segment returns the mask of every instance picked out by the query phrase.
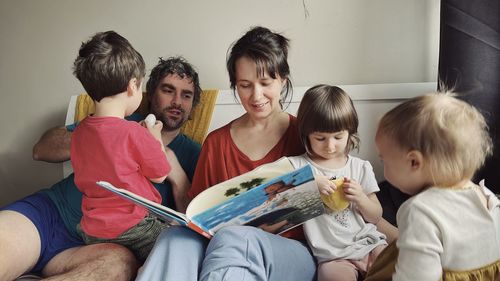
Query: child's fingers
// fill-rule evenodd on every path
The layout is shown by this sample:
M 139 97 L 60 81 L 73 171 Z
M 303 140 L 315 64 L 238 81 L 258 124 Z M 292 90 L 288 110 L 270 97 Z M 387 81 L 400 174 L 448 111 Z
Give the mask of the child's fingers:
M 322 189 L 324 190 L 320 190 L 320 193 L 327 196 L 330 195 L 330 192 L 326 190 Z
M 357 182 L 353 179 L 345 177 L 344 180 L 344 184 L 348 184 L 355 183 Z
M 328 182 L 330 189 L 332 189 L 332 191 L 336 191 L 337 189 L 337 187 L 335 183 L 331 181 Z
M 344 183 L 347 183 L 352 185 L 353 184 L 357 184 L 359 183 L 355 180 L 350 178 L 345 178 L 344 181 Z
M 156 121 L 154 125 L 155 128 L 159 128 L 161 130 L 163 126 L 163 123 L 161 121 L 157 120 Z
M 325 195 L 329 195 L 331 192 L 330 190 L 323 186 L 324 187 L 319 187 L 319 190 L 321 194 Z
M 322 184 L 324 185 L 319 185 L 319 190 L 321 194 L 325 195 L 329 195 L 333 193 L 334 191 L 331 187 L 331 186 L 327 184 Z
M 348 186 L 344 186 L 343 189 L 344 193 L 346 196 L 351 195 L 352 195 L 352 189 Z

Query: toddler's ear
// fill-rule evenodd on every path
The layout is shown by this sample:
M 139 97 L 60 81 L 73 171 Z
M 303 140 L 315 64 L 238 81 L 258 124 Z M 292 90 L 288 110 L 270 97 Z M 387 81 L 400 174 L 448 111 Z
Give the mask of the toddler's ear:
M 423 166 L 423 156 L 421 152 L 416 150 L 411 150 L 413 151 L 408 152 L 407 157 L 408 162 L 410 163 L 412 171 L 413 170 L 417 170 L 422 168 Z
M 134 78 L 130 79 L 127 85 L 127 92 L 129 96 L 135 94 L 133 93 L 137 92 L 140 84 L 138 84 L 138 80 L 137 78 Z

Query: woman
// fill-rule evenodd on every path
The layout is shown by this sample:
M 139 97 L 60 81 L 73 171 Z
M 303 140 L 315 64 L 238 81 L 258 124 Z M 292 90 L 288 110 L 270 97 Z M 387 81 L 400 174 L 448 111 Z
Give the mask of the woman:
M 263 27 L 254 27 L 232 45 L 227 61 L 227 67 L 230 79 L 231 87 L 237 94 L 246 112 L 241 116 L 209 134 L 203 145 L 189 195 L 192 198 L 207 188 L 211 186 L 249 171 L 263 164 L 272 162 L 284 156 L 292 156 L 302 154 L 304 150 L 298 136 L 296 118 L 283 111 L 282 104 L 290 98 L 292 89 L 287 59 L 288 49 L 288 39 Z M 137 280 L 197 280 L 198 274 L 201 280 L 314 280 L 316 267 L 313 257 L 303 242 L 302 228 L 295 228 L 281 236 L 268 233 L 258 228 L 247 226 L 223 227 L 209 242 L 187 228 L 172 227 L 161 235 Z

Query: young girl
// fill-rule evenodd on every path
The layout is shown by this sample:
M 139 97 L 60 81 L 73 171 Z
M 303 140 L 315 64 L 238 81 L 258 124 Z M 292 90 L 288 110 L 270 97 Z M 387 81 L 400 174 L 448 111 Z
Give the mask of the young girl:
M 483 164 L 486 156 L 492 153 L 492 145 L 483 116 L 472 106 L 447 94 L 430 94 L 414 98 L 401 104 L 387 113 L 380 121 L 375 140 L 380 157 L 384 163 L 384 175 L 387 180 L 402 191 L 413 196 L 402 205 L 397 214 L 397 221 L 400 231 L 400 236 L 396 243 L 399 252 L 392 280 L 464 280 L 498 280 L 500 274 L 500 202 L 486 187 L 470 182 L 473 175 Z
M 359 139 L 357 132 L 358 124 L 357 113 L 349 96 L 340 88 L 327 85 L 318 85 L 306 91 L 299 107 L 297 116 L 299 133 L 307 152 L 303 155 L 289 158 L 296 169 L 310 163 L 313 169 L 317 179 L 320 192 L 325 195 L 336 192 L 337 187 L 327 179 L 344 177 L 344 182 L 342 187 L 349 205 L 346 209 L 339 211 L 332 210 L 328 213 L 306 222 L 304 228 L 307 240 L 319 264 L 318 269 L 318 281 L 345 280 L 357 280 L 359 273 L 364 274 L 369 266 L 386 245 L 385 236 L 377 231 L 375 225 L 382 216 L 382 208 L 375 194 L 379 189 L 370 163 L 361 159 L 347 154 L 353 149 L 358 147 Z

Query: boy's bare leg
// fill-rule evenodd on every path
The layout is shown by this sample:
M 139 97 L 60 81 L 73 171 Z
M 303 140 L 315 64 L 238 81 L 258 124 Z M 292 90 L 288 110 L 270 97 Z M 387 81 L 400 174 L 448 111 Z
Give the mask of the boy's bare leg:
M 39 234 L 34 224 L 26 216 L 14 211 L 5 210 L 0 212 L 0 281 L 9 281 L 14 279 L 20 275 L 32 269 L 38 260 L 40 252 L 40 239 Z
M 82 280 L 133 280 L 137 274 L 138 264 L 133 254 L 126 248 L 116 244 L 105 243 L 101 244 L 96 244 L 73 248 L 64 251 L 55 256 L 44 268 L 43 273 L 47 278 L 42 280 L 71 280 L 75 281 Z

